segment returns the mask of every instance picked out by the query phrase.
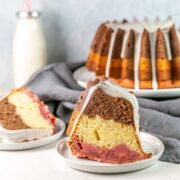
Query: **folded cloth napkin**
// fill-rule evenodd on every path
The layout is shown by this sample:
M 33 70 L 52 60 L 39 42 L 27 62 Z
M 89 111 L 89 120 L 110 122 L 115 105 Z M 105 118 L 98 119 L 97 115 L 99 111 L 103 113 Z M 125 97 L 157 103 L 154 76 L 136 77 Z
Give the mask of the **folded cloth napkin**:
M 51 111 L 58 117 L 64 120 L 68 123 L 72 110 L 79 96 L 82 89 L 76 82 L 72 77 L 72 73 L 74 70 L 82 65 L 82 63 L 56 63 L 47 66 L 32 76 L 26 85 L 31 89 L 44 101 L 49 105 Z M 176 163 L 180 163 L 180 98 L 164 100 L 156 100 L 141 98 L 137 98 L 140 106 L 140 126 L 142 130 L 150 133 L 156 136 L 162 140 L 165 145 L 165 150 L 160 160 Z

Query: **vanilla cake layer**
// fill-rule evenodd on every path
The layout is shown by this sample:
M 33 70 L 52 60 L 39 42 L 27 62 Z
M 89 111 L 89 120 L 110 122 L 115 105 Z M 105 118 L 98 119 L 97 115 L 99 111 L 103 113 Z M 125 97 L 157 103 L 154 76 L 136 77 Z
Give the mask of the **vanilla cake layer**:
M 39 98 L 26 88 L 19 88 L 21 89 L 14 90 L 8 94 L 3 97 L 0 101 L 0 125 L 5 129 L 11 130 L 30 129 L 28 128 L 35 129 L 50 129 L 53 133 L 55 119 L 53 115 L 49 112 L 47 107 L 44 103 L 39 100 Z
M 76 131 L 75 129 L 75 134 L 78 135 L 79 139 L 91 144 L 96 145 L 102 148 L 112 148 L 118 145 L 119 144 L 123 144 L 127 145 L 130 149 L 134 150 L 139 151 L 140 147 L 139 143 L 136 136 L 134 136 L 135 130 L 133 125 L 131 124 L 126 124 L 115 121 L 113 119 L 105 120 L 99 116 L 93 117 L 95 118 L 90 118 L 86 115 L 82 115 L 78 123 Z
M 52 128 L 52 124 L 51 126 L 48 121 L 44 119 L 39 108 L 39 104 L 32 99 L 29 95 L 25 93 L 18 92 L 14 94 L 13 95 L 8 97 L 8 99 L 9 103 L 10 103 L 16 107 L 16 112 L 22 119 L 23 123 L 24 123 L 28 126 L 32 128 Z

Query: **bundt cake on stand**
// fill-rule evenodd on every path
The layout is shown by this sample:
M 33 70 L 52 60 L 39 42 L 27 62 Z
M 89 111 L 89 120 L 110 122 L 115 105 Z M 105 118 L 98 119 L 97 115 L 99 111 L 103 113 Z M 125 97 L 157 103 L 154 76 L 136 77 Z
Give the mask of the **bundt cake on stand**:
M 180 87 L 180 49 L 179 32 L 176 28 L 171 18 L 166 19 L 165 21 L 160 21 L 158 18 L 154 21 L 150 21 L 146 19 L 142 22 L 135 20 L 132 23 L 125 20 L 121 22 L 114 21 L 102 23 L 98 29 L 92 43 L 86 65 L 89 71 L 94 71 L 98 77 L 98 75 L 104 75 L 125 88 L 142 89 L 159 89 Z

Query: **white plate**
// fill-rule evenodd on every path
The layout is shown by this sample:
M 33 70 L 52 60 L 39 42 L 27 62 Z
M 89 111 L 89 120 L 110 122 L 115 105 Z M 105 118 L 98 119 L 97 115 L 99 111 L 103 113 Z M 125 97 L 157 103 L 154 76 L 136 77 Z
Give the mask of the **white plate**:
M 0 150 L 22 150 L 36 148 L 49 144 L 55 141 L 60 138 L 63 134 L 66 127 L 64 121 L 58 118 L 57 117 L 56 124 L 56 131 L 55 131 L 56 133 L 51 136 L 42 138 L 42 139 L 25 142 L 15 143 L 0 143 Z
M 82 171 L 97 173 L 118 173 L 134 171 L 146 168 L 156 163 L 162 154 L 164 150 L 164 146 L 162 142 L 159 139 L 152 135 L 145 133 L 141 132 L 140 135 L 141 140 L 144 148 L 147 152 L 152 152 L 153 156 L 149 159 L 144 160 L 131 163 L 123 164 L 113 164 L 103 163 L 95 161 L 83 159 L 78 159 L 74 156 L 72 156 L 69 149 L 67 145 L 67 142 L 68 138 L 65 138 L 58 143 L 57 147 L 57 151 L 59 155 L 61 161 L 68 166 L 74 169 L 76 169 Z
M 147 90 L 141 89 L 137 90 L 133 89 L 127 89 L 130 91 L 136 93 L 134 94 L 140 97 L 156 97 L 154 98 L 163 97 L 175 97 L 180 96 L 180 88 L 171 88 L 169 89 L 165 89 L 149 90 L 151 89 Z M 94 72 L 88 71 L 88 69 L 84 66 L 83 66 L 79 68 L 73 73 L 73 76 L 74 78 L 81 87 L 86 88 L 87 83 L 90 79 L 94 79 L 96 76 Z

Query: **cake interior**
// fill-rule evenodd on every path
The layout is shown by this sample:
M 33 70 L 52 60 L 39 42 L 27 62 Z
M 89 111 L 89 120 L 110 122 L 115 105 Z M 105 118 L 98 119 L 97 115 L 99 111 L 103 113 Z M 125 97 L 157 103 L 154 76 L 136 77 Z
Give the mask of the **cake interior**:
M 29 94 L 25 91 L 17 91 L 7 96 L 3 99 L 0 102 L 0 124 L 1 124 L 3 128 L 11 130 L 26 129 L 30 128 L 43 129 L 53 129 L 52 123 L 46 119 L 42 112 L 42 108 L 40 103 L 35 100 L 34 97 Z
M 84 103 L 84 99 L 87 94 L 82 94 L 76 106 L 71 119 L 70 124 L 71 129 L 69 145 L 71 149 L 72 153 L 80 158 L 86 158 L 98 161 L 109 163 L 125 163 L 132 162 L 148 158 L 152 155 L 144 152 L 141 146 L 138 136 L 133 118 L 134 111 L 133 107 L 130 102 L 125 99 L 118 97 L 113 97 L 107 94 L 100 88 L 95 91 L 86 107 L 83 112 L 81 111 Z
M 126 125 L 122 123 L 112 120 L 114 119 L 105 120 L 98 116 L 91 118 L 83 114 L 79 120 L 78 125 L 76 131 L 76 135 L 72 137 L 72 142 L 70 145 L 73 150 L 73 154 L 75 154 L 81 158 L 87 158 L 99 161 L 111 163 L 126 163 L 146 159 L 150 155 L 144 153 L 136 136 L 134 136 L 135 132 L 134 126 L 132 124 Z

